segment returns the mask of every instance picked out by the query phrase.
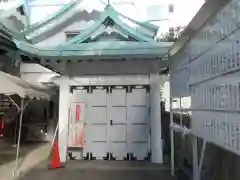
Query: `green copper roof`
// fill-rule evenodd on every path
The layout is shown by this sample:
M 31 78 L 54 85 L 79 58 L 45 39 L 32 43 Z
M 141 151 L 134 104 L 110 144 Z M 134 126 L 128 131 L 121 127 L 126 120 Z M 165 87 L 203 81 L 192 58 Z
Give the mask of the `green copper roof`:
M 19 33 L 15 30 L 16 31 L 11 30 L 6 27 L 1 23 L 0 24 L 0 30 L 1 30 L 10 36 L 11 36 L 12 39 L 15 39 L 23 41 L 29 41 L 24 37 L 26 36 L 24 36 L 20 33 Z
M 131 36 L 137 40 L 141 42 L 154 42 L 156 41 L 151 38 L 150 38 L 130 27 L 125 23 L 124 24 L 120 18 L 119 19 L 119 15 L 111 6 L 107 6 L 105 10 L 101 15 L 100 19 L 94 23 L 91 27 L 86 30 L 82 32 L 67 43 L 68 44 L 77 44 L 81 43 L 85 40 L 89 38 L 94 32 L 106 24 L 104 24 L 108 18 L 112 20 L 114 23 L 114 25 L 113 26 L 123 33 L 128 35 Z M 65 46 L 65 45 L 60 46 L 60 48 L 66 47 Z
M 172 43 L 160 43 L 150 44 L 147 42 L 119 42 L 121 41 L 115 42 L 97 42 L 78 44 L 70 44 L 62 49 L 57 49 L 53 47 L 40 48 L 20 41 L 15 41 L 17 47 L 21 50 L 30 54 L 47 58 L 48 57 L 54 57 L 58 58 L 63 57 L 69 58 L 72 57 L 79 57 L 92 56 L 90 57 L 99 56 L 131 56 L 144 55 L 161 57 L 164 56 L 172 45 Z
M 52 58 L 59 59 L 57 58 L 86 57 L 123 57 L 127 56 L 142 57 L 163 57 L 172 45 L 172 43 L 157 42 L 153 39 L 153 35 L 157 33 L 158 27 L 148 23 L 138 22 L 127 17 L 119 13 L 111 6 L 106 6 L 105 11 L 100 14 L 100 18 L 92 25 L 84 31 L 80 33 L 68 42 L 60 46 L 50 47 L 47 46 L 41 47 L 34 45 L 28 42 L 23 34 L 20 35 L 9 32 L 13 38 L 18 48 L 24 53 L 45 58 Z M 45 33 L 51 28 L 55 27 L 58 24 L 64 23 L 66 20 L 74 15 L 75 11 L 71 11 L 71 13 L 63 17 L 61 15 L 75 7 L 78 2 L 82 2 L 79 0 L 70 4 L 66 7 L 62 9 L 56 14 L 43 21 L 36 23 L 24 31 L 25 33 L 29 34 L 30 40 L 33 41 Z M 110 31 L 115 31 L 115 33 L 112 37 L 113 41 L 105 42 L 104 36 L 106 32 L 106 27 L 111 27 Z M 136 26 L 145 29 L 145 32 L 129 25 L 129 21 L 136 24 Z M 58 18 L 63 18 L 56 21 L 56 23 L 51 26 L 45 26 Z M 92 37 L 96 39 L 100 37 L 97 42 L 91 41 Z M 124 37 L 123 39 L 115 39 L 117 35 Z
M 106 6 L 105 11 L 101 13 L 100 18 L 100 19 L 95 22 L 95 25 L 87 29 L 86 31 L 80 33 L 82 34 L 75 38 L 76 41 L 73 40 L 72 43 L 80 43 L 86 39 L 90 34 L 94 32 L 95 29 L 99 28 L 99 27 L 106 19 L 107 18 L 111 18 L 114 22 L 116 24 L 122 28 L 122 31 L 124 31 L 134 38 L 140 41 L 151 41 L 151 40 L 157 32 L 159 28 L 159 27 L 156 26 L 149 23 L 143 22 L 138 22 L 121 14 L 114 10 L 111 6 Z M 59 12 L 48 18 L 31 26 L 27 29 L 24 32 L 27 38 L 33 42 L 33 43 L 37 43 L 44 39 L 45 38 L 44 34 L 47 33 L 53 29 L 57 26 L 64 23 L 73 16 L 74 16 L 75 12 L 76 11 L 71 11 L 70 15 L 64 16 L 63 15 L 72 9 L 83 0 L 78 0 L 75 2 L 73 2 L 59 11 Z M 122 20 L 130 21 L 131 23 L 135 23 L 136 25 L 145 29 L 150 33 L 147 33 L 138 29 L 135 29 L 129 26 L 128 23 L 127 23 Z M 55 24 L 54 22 L 51 26 L 46 26 L 51 23 L 54 19 Z M 60 18 L 64 18 L 58 21 L 56 20 Z
M 159 28 L 159 27 L 155 25 L 148 22 L 139 22 L 124 15 L 118 12 L 115 13 L 117 13 L 121 16 L 139 25 L 140 26 L 142 26 L 156 33 L 157 33 L 157 32 Z
M 70 10 L 76 5 L 82 1 L 83 0 L 78 0 L 74 1 L 67 5 L 63 7 L 58 11 L 52 15 L 45 19 L 41 21 L 35 23 L 31 25 L 24 30 L 24 33 L 27 34 L 49 23 L 53 20 L 56 20 L 57 18 L 61 18 L 62 15 L 66 12 Z

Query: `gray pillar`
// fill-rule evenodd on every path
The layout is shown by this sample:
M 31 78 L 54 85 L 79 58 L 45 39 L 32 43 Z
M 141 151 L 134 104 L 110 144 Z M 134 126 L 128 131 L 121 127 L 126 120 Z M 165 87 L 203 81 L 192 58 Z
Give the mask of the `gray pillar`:
M 150 76 L 150 114 L 151 134 L 151 147 L 152 157 L 151 161 L 155 163 L 163 163 L 162 141 L 161 136 L 161 119 L 160 100 L 160 77 L 158 73 L 151 73 Z

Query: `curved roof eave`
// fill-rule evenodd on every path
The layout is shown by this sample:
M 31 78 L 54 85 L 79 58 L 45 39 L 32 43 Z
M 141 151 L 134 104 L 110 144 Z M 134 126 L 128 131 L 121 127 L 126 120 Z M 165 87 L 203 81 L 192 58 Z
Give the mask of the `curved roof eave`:
M 22 51 L 30 54 L 35 55 L 42 57 L 54 57 L 58 58 L 61 57 L 67 57 L 90 56 L 104 56 L 102 55 L 108 56 L 115 55 L 113 56 L 130 55 L 155 55 L 161 57 L 166 54 L 172 45 L 172 43 L 156 43 L 154 44 L 147 42 L 100 42 L 96 43 L 96 42 L 84 44 L 72 44 L 64 47 L 64 49 L 49 48 L 45 48 L 45 49 L 35 47 L 27 43 L 15 40 L 15 42 L 18 48 Z
M 18 49 L 13 41 L 11 41 L 7 39 L 5 39 L 5 38 L 0 36 L 0 42 L 1 46 L 0 44 L 0 49 L 6 50 L 6 52 L 13 51 L 11 50 L 17 51 Z
M 144 40 L 142 39 L 146 39 L 148 41 L 153 38 L 156 34 L 159 28 L 159 27 L 156 26 L 149 23 L 138 22 L 119 13 L 110 6 L 112 8 L 107 7 L 108 10 L 111 9 L 111 13 L 108 14 L 118 18 L 118 22 L 122 23 L 121 22 L 121 20 L 118 16 L 125 18 L 130 21 L 137 24 L 138 25 L 143 27 L 149 31 L 153 33 L 153 37 L 150 35 L 136 30 L 125 26 L 124 29 L 129 30 L 127 31 L 131 30 L 131 33 L 138 38 Z M 34 42 L 37 37 L 47 32 L 49 28 L 46 28 L 43 32 L 37 33 L 37 34 L 33 36 L 28 33 L 34 34 L 34 31 L 37 31 L 37 29 L 43 27 L 43 26 L 48 24 L 50 21 L 55 20 L 58 18 L 62 17 L 62 15 L 69 11 L 69 10 L 74 8 L 78 3 L 82 2 L 82 0 L 77 0 L 61 10 L 51 17 L 38 24 L 34 25 L 33 24 L 34 28 L 30 29 L 25 31 L 24 30 L 25 36 L 31 35 L 30 36 L 28 39 L 32 40 Z M 51 28 L 54 28 L 58 24 L 51 26 Z M 106 15 L 106 11 L 105 11 L 101 13 Z M 65 22 L 64 19 L 61 23 L 60 21 L 61 24 Z M 102 21 L 101 20 L 97 21 L 98 22 Z M 80 36 L 83 37 L 83 35 Z M 39 42 L 39 41 L 40 40 L 36 41 Z M 86 34 L 88 33 L 83 33 Z M 147 39 L 145 38 L 148 37 Z
M 89 37 L 96 29 L 100 28 L 101 25 L 107 17 L 107 14 L 102 14 L 99 20 L 92 25 L 91 27 L 86 30 L 82 32 L 78 35 L 76 36 L 67 43 L 68 44 L 72 44 L 79 43 L 83 41 Z M 58 46 L 61 47 L 63 46 Z
M 114 19 L 119 26 L 123 28 L 123 30 L 127 31 L 130 35 L 137 39 L 142 39 L 140 40 L 150 42 L 154 42 L 156 41 L 151 38 L 145 35 L 145 33 L 142 33 L 132 28 L 125 23 L 121 21 L 121 19 L 119 18 L 117 13 L 114 13 L 117 11 L 113 10 L 113 14 L 111 15 L 112 19 L 113 17 Z
M 109 17 L 114 20 L 114 21 L 121 29 L 126 35 L 126 33 L 138 40 L 141 41 L 151 42 L 155 42 L 154 40 L 138 32 L 130 27 L 124 23 L 119 19 L 118 14 L 114 13 L 116 12 L 112 7 L 108 6 L 106 10 L 101 14 L 101 18 L 93 25 L 89 28 L 86 30 L 82 32 L 67 43 L 68 44 L 74 44 L 83 42 L 85 39 L 89 38 L 92 33 L 102 25 L 107 17 Z M 65 46 L 66 45 L 62 45 L 58 47 L 61 48 Z
M 139 25 L 140 26 L 141 26 L 149 30 L 154 32 L 155 35 L 158 31 L 159 29 L 159 27 L 155 25 L 148 22 L 140 22 L 130 18 L 120 13 L 115 10 L 115 14 L 116 13 L 121 16 L 129 20 L 130 21 L 131 21 Z
M 31 25 L 25 29 L 24 29 L 23 33 L 28 34 L 49 23 L 53 20 L 55 20 L 59 18 L 65 13 L 70 10 L 81 2 L 83 1 L 81 0 L 78 0 L 74 1 L 67 5 L 63 7 L 58 11 L 51 16 L 39 22 L 37 22 Z
M 8 36 L 12 38 L 10 39 L 16 39 L 20 41 L 29 42 L 26 38 L 22 33 L 17 33 L 10 30 L 2 24 L 0 22 L 0 30 L 1 30 Z

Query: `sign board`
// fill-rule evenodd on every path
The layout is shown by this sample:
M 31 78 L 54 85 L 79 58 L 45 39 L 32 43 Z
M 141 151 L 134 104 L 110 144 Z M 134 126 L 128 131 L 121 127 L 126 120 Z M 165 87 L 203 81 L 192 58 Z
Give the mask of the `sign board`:
M 84 123 L 85 107 L 86 107 L 84 103 L 72 103 L 70 109 L 69 126 L 69 132 L 68 147 L 83 147 L 84 143 Z

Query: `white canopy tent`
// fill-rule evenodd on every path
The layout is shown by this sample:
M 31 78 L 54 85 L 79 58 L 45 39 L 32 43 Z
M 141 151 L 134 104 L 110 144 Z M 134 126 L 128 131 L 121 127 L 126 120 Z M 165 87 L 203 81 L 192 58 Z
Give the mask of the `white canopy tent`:
M 2 85 L 0 87 L 0 94 L 3 94 L 8 96 L 16 94 L 20 96 L 22 98 L 26 98 L 26 97 L 39 99 L 44 98 L 50 98 L 50 97 L 48 93 L 49 89 L 48 87 L 43 85 L 44 84 L 36 83 L 30 83 L 25 81 L 20 78 L 0 71 L 0 81 Z
M 15 177 L 18 173 L 18 163 L 20 144 L 21 135 L 22 121 L 23 113 L 27 103 L 24 104 L 24 99 L 28 98 L 33 99 L 49 99 L 50 97 L 50 89 L 46 86 L 42 84 L 38 83 L 33 83 L 27 82 L 18 77 L 5 73 L 1 71 L 0 72 L 0 80 L 1 84 L 0 89 L 0 94 L 3 94 L 9 97 L 9 98 L 12 102 L 18 109 L 20 113 L 19 126 L 18 136 L 17 147 L 16 160 L 16 164 L 14 172 Z M 15 95 L 15 94 L 20 96 L 22 98 L 20 108 L 17 104 L 13 99 L 11 99 L 10 95 Z

